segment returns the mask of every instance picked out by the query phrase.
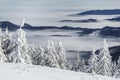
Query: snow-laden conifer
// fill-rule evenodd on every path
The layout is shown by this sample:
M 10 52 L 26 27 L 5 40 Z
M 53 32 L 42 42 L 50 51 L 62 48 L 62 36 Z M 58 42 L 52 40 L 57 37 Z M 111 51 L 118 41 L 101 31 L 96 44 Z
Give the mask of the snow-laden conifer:
M 2 48 L 2 31 L 0 27 L 0 62 L 4 62 L 8 60 L 7 59 Z
M 95 49 L 93 49 L 93 51 L 88 63 L 89 65 L 89 70 L 88 68 L 89 72 L 90 72 L 94 74 L 98 73 L 97 72 L 98 64 L 98 57 L 95 52 Z
M 108 45 L 106 42 L 106 39 L 104 39 L 103 47 L 100 52 L 99 57 L 98 70 L 98 72 L 96 73 L 107 76 L 112 76 L 112 68 L 111 65 L 112 67 L 111 63 L 111 61 L 112 63 L 111 58 Z
M 13 62 L 27 64 L 31 64 L 31 59 L 29 55 L 28 48 L 28 44 L 26 38 L 26 32 L 21 28 L 25 25 L 24 24 L 25 19 L 24 18 L 20 26 L 20 27 L 16 32 L 16 39 L 17 37 L 15 44 L 16 42 L 16 48 L 14 50 L 9 56 Z
M 116 62 L 112 62 L 112 67 L 111 65 L 112 69 L 112 75 L 115 79 L 118 75 L 118 64 L 117 66 Z
M 3 34 L 2 41 L 2 47 L 4 51 L 5 54 L 9 54 L 10 53 L 12 49 L 10 48 L 14 45 L 10 42 L 12 42 L 12 39 L 10 34 L 9 33 L 8 28 L 5 29 L 5 34 Z
M 61 41 L 58 41 L 56 48 L 58 49 L 56 49 L 57 53 L 57 57 L 58 55 L 57 60 L 57 62 L 59 65 L 61 69 L 66 69 L 66 56 L 65 49 L 64 49 Z
M 59 64 L 57 62 L 57 58 L 58 58 L 57 54 L 54 43 L 51 39 L 50 41 L 49 39 L 47 49 L 45 53 L 45 57 L 46 61 L 45 59 L 46 63 L 45 65 L 48 66 L 53 67 L 60 68 Z

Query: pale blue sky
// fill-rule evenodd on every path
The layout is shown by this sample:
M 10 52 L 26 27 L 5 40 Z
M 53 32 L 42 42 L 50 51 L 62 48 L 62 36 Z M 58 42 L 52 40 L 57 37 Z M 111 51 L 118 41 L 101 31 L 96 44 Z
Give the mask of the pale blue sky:
M 52 18 L 57 18 L 54 16 L 59 16 L 59 14 L 54 12 L 55 10 L 57 11 L 61 10 L 59 11 L 66 10 L 72 10 L 89 9 L 119 9 L 120 7 L 120 0 L 0 0 L 0 21 L 11 21 L 18 24 L 19 23 L 21 19 L 25 17 L 28 23 L 35 25 L 41 25 L 40 23 L 47 21 L 48 21 Z M 55 15 L 52 15 L 53 14 Z

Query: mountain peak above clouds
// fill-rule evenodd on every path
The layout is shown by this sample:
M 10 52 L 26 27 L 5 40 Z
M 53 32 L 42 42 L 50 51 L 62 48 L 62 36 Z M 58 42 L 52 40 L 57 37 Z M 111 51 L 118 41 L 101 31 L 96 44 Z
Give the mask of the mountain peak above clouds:
M 75 14 L 73 14 L 73 16 L 86 15 L 120 15 L 120 9 L 105 9 L 103 10 L 90 10 L 79 13 Z

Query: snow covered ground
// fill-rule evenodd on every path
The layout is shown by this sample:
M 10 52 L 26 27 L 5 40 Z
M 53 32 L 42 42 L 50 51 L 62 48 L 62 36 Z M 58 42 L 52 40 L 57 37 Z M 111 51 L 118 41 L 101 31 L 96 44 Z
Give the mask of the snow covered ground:
M 94 75 L 86 73 L 76 72 L 71 71 L 67 70 L 64 70 L 52 68 L 39 66 L 31 65 L 18 64 L 10 63 L 0 63 L 0 80 L 120 80 L 120 79 L 115 79 L 110 77 L 106 77 L 98 75 Z

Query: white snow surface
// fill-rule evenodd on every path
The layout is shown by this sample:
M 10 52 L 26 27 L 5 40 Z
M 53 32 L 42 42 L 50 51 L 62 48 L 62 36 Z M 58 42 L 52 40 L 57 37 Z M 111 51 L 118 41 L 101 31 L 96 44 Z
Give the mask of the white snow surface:
M 76 72 L 67 70 L 63 70 L 59 69 L 46 67 L 42 66 L 29 65 L 23 64 L 22 64 L 6 63 L 0 63 L 0 80 L 120 80 L 120 79 L 116 79 L 109 77 L 102 76 L 98 75 L 88 74 L 89 73 Z

